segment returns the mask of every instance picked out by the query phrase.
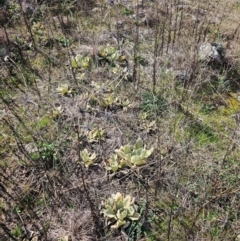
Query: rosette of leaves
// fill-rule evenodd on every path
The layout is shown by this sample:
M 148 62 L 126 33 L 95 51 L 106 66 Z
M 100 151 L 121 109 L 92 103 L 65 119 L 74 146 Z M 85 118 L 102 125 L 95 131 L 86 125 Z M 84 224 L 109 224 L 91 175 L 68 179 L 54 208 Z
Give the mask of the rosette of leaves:
M 89 142 L 91 143 L 100 141 L 104 139 L 105 137 L 105 130 L 100 128 L 96 128 L 89 132 L 88 137 Z
M 141 129 L 147 131 L 145 132 L 149 133 L 156 130 L 157 127 L 156 120 L 150 121 L 149 118 L 149 114 L 145 112 L 141 112 L 139 115 L 140 123 L 140 127 Z
M 116 172 L 120 169 L 123 168 L 126 164 L 124 160 L 122 158 L 120 161 L 117 154 L 112 154 L 108 160 L 106 162 L 106 169 L 109 171 Z
M 114 94 L 105 94 L 101 96 L 98 99 L 99 105 L 104 108 L 108 108 L 114 105 L 115 104 L 117 104 L 118 98 L 119 97 L 115 97 Z
M 39 36 L 43 36 L 43 32 L 45 28 L 43 24 L 40 22 L 34 22 L 32 28 L 32 30 L 34 34 Z
M 148 150 L 144 147 L 143 142 L 141 139 L 138 139 L 135 144 L 135 145 L 132 146 L 128 145 L 123 146 L 119 149 L 115 150 L 115 151 L 120 157 L 126 161 L 126 165 L 130 166 L 138 166 L 143 165 L 146 163 L 146 159 L 152 154 L 153 150 L 153 148 L 152 148 Z
M 55 107 L 55 108 L 52 112 L 52 118 L 55 120 L 57 120 L 63 112 L 63 110 L 62 106 L 57 106 L 59 107 Z
M 112 63 L 118 60 L 119 59 L 119 55 L 117 50 L 116 48 L 111 46 L 104 47 L 102 47 L 99 52 L 99 57 L 100 59 L 104 59 L 111 63 Z
M 90 154 L 86 148 L 84 150 L 80 151 L 80 154 L 81 160 L 87 168 L 92 165 L 93 165 L 94 161 L 96 158 L 96 153 L 94 153 Z
M 61 84 L 57 89 L 57 91 L 63 95 L 66 95 L 64 96 L 69 95 L 72 93 L 72 88 L 69 87 L 68 84 Z
M 107 93 L 105 94 L 99 94 L 98 96 L 94 95 L 92 95 L 89 99 L 89 103 L 91 106 L 95 106 L 98 105 L 102 108 L 105 109 L 112 108 L 118 106 L 119 106 L 118 101 L 118 97 L 115 97 L 115 95 L 111 93 L 112 94 Z
M 101 211 L 107 219 L 108 221 L 108 225 L 111 225 L 111 228 L 115 229 L 123 226 L 125 227 L 129 226 L 130 222 L 130 221 L 134 221 L 139 219 L 140 215 L 137 211 L 137 207 L 138 206 L 134 205 L 135 199 L 128 195 L 125 198 L 121 193 L 117 192 L 119 193 L 114 194 L 104 202 L 104 209 Z
M 91 60 L 90 62 L 90 57 L 81 55 L 79 54 L 78 54 L 74 57 L 72 57 L 70 63 L 72 68 L 79 68 L 88 69 L 90 66 Z

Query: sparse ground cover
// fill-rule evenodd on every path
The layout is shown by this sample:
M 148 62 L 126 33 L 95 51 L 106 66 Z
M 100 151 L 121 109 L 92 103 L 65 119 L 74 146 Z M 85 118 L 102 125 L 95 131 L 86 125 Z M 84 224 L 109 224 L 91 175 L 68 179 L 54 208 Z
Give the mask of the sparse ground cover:
M 0 240 L 137 240 L 202 240 L 240 240 L 239 189 L 240 185 L 239 160 L 240 63 L 239 16 L 240 6 L 237 0 L 212 2 L 206 1 L 110 1 L 10 1 L 1 1 L 0 18 L 0 68 L 0 107 Z

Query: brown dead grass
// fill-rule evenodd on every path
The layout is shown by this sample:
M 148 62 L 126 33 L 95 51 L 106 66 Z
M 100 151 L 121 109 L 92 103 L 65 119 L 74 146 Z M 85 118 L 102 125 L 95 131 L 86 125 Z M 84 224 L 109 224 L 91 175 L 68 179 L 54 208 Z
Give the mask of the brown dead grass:
M 20 20 L 11 27 L 11 41 L 20 36 L 25 41 L 14 45 L 11 60 L 7 62 L 1 61 L 1 117 L 0 206 L 0 234 L 4 240 L 50 240 L 106 240 L 188 240 L 234 240 L 239 233 L 238 205 L 239 201 L 239 151 L 237 127 L 230 116 L 221 117 L 213 122 L 207 114 L 202 119 L 201 104 L 206 100 L 212 104 L 217 99 L 223 99 L 224 94 L 219 86 L 212 88 L 214 78 L 222 76 L 238 82 L 239 42 L 239 21 L 237 1 L 212 3 L 192 1 L 184 2 L 172 1 L 172 5 L 148 2 L 142 7 L 132 9 L 133 13 L 139 12 L 139 42 L 137 42 L 135 20 L 133 14 L 128 12 L 133 3 L 124 2 L 113 7 L 103 4 L 93 6 L 94 2 L 85 1 L 80 5 L 76 2 L 76 11 L 61 11 L 60 3 L 52 6 L 42 5 L 46 10 L 38 21 L 44 25 L 41 34 L 33 33 L 33 41 L 20 13 Z M 147 201 L 147 209 L 139 222 L 142 226 L 140 237 L 120 230 L 111 231 L 100 213 L 102 201 L 117 191 L 133 196 L 140 207 L 143 199 Z M 155 151 L 145 166 L 123 170 L 115 174 L 109 173 L 105 170 L 106 161 L 113 152 L 122 145 L 133 144 L 140 136 L 148 148 L 154 147 Z M 227 62 L 231 68 L 222 72 L 204 64 L 197 65 L 196 54 L 198 47 L 207 39 L 211 41 L 221 42 L 227 49 Z M 99 48 L 109 45 L 118 48 L 120 53 L 126 53 L 128 64 L 119 64 L 118 72 L 107 62 L 97 62 Z M 147 119 L 141 119 L 144 102 L 143 93 L 152 92 L 153 64 L 155 60 L 157 64 L 156 73 L 156 91 L 166 102 L 166 108 L 160 111 L 161 104 L 156 108 L 149 102 Z M 69 65 L 72 54 L 87 54 L 92 59 L 91 68 L 72 70 Z M 79 152 L 85 148 L 97 154 L 97 164 L 89 169 L 80 169 Z M 185 73 L 193 76 L 190 83 L 186 83 L 185 90 L 181 85 L 176 85 L 174 78 L 176 72 Z M 137 83 L 133 83 L 127 76 L 131 76 L 135 63 L 133 57 L 135 45 L 138 46 L 139 61 L 145 64 L 137 64 Z M 105 129 L 105 135 L 103 140 L 88 141 L 88 133 L 97 128 Z M 72 95 L 62 96 L 55 89 L 63 83 L 67 83 L 72 89 Z M 119 98 L 116 102 L 104 107 L 101 101 L 110 93 Z M 51 119 L 55 106 L 62 106 L 63 112 L 58 119 Z M 125 110 L 119 100 L 128 99 L 130 103 Z M 165 24 L 164 30 L 157 37 L 156 32 L 161 24 Z M 69 39 L 71 43 L 69 47 L 62 46 L 64 39 Z M 154 3 L 158 5 L 161 11 L 158 19 Z M 154 129 L 148 128 L 147 123 L 155 121 Z M 154 41 L 159 38 L 158 48 L 154 50 Z M 16 226 L 22 231 L 16 235 Z M 229 74 L 234 67 L 233 77 Z M 231 91 L 239 92 L 237 88 Z M 102 85 L 101 89 L 95 86 Z

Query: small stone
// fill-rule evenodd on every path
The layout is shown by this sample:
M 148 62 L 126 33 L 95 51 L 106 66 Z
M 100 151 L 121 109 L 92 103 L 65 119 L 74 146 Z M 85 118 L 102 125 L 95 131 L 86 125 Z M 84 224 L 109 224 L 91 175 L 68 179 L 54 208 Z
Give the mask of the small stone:
M 199 56 L 201 61 L 205 61 L 209 63 L 223 64 L 223 60 L 226 54 L 226 50 L 223 47 L 221 43 L 207 43 L 202 45 L 201 45 L 199 49 Z

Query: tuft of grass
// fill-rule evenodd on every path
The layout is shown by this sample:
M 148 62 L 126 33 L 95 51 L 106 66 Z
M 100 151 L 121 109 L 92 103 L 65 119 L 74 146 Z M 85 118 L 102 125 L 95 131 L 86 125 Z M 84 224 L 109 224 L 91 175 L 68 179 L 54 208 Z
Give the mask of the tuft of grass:
M 142 95 L 142 101 L 140 105 L 140 109 L 141 111 L 146 113 L 150 116 L 160 115 L 162 112 L 166 110 L 168 105 L 167 106 L 167 102 L 160 94 L 154 95 L 154 94 L 150 92 L 147 92 Z

